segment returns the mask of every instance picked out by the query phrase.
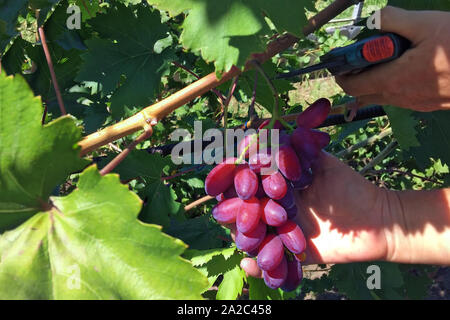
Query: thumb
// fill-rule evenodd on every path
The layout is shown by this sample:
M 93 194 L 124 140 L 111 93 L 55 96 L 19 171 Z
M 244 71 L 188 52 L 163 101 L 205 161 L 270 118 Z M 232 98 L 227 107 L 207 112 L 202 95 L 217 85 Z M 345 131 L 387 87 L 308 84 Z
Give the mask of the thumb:
M 429 12 L 425 11 L 411 11 L 391 6 L 387 6 L 381 10 L 380 14 L 381 30 L 385 32 L 389 32 L 396 33 L 408 39 L 414 43 L 412 44 L 417 44 L 426 38 L 426 28 L 425 27 L 428 22 L 428 18 Z

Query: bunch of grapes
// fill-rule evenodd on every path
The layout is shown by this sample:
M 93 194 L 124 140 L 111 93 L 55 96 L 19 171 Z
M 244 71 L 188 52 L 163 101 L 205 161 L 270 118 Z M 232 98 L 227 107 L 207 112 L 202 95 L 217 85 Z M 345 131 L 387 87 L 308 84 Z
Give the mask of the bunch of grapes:
M 284 130 L 280 131 L 279 147 L 273 158 L 271 153 L 271 148 L 259 145 L 258 135 L 245 137 L 238 145 L 238 153 L 242 155 L 241 159 L 229 158 L 215 167 L 208 175 L 205 182 L 206 193 L 215 197 L 220 202 L 213 208 L 212 213 L 217 222 L 235 231 L 236 247 L 252 257 L 256 257 L 258 265 L 262 272 L 266 285 L 273 289 L 280 288 L 287 292 L 297 288 L 303 277 L 302 266 L 305 256 L 306 241 L 303 232 L 294 220 L 298 211 L 293 190 L 303 190 L 312 183 L 313 173 L 311 168 L 322 149 L 330 143 L 329 134 L 314 129 L 325 120 L 330 111 L 331 105 L 327 99 L 319 99 L 297 117 L 297 128 L 289 135 Z M 272 157 L 276 163 L 277 170 L 262 174 L 264 169 L 271 167 Z M 249 146 L 254 142 L 258 145 L 257 151 L 251 155 Z M 283 127 L 277 122 L 275 128 Z

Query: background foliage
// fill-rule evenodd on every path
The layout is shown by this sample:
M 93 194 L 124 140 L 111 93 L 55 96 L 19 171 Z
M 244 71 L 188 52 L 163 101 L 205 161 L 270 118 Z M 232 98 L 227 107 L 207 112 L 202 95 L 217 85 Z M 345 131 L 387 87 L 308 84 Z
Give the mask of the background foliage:
M 202 122 L 204 129 L 223 126 L 221 106 L 216 95 L 210 92 L 175 111 L 156 125 L 152 137 L 139 145 L 112 174 L 101 177 L 96 169 L 104 166 L 138 135 L 134 134 L 101 148 L 85 159 L 79 159 L 76 143 L 82 137 L 130 116 L 147 106 L 166 97 L 196 80 L 188 70 L 201 77 L 215 71 L 218 76 L 233 65 L 242 68 L 251 53 L 261 52 L 272 37 L 285 32 L 300 36 L 308 17 L 329 4 L 330 0 L 237 1 L 189 0 L 118 0 L 114 1 L 82 0 L 1 0 L 0 5 L 0 47 L 2 71 L 0 78 L 0 258 L 0 298 L 59 298 L 132 299 L 136 298 L 297 299 L 333 292 L 350 299 L 419 299 L 425 297 L 436 267 L 378 263 L 384 275 L 381 290 L 369 291 L 366 286 L 366 263 L 315 267 L 307 270 L 307 278 L 296 292 L 288 294 L 267 288 L 260 279 L 247 278 L 238 265 L 243 256 L 233 245 L 227 230 L 218 225 L 210 216 L 214 200 L 187 212 L 184 206 L 204 195 L 204 179 L 210 166 L 174 166 L 169 157 L 145 151 L 149 147 L 170 143 L 170 133 L 177 127 L 193 132 L 195 119 Z M 450 137 L 448 112 L 421 113 L 386 107 L 387 117 L 326 128 L 334 141 L 328 149 L 379 186 L 397 190 L 438 188 L 449 185 Z M 328 97 L 336 104 L 348 99 L 325 70 L 298 79 L 275 81 L 283 111 L 288 114 L 298 112 L 319 97 Z M 338 33 L 328 34 L 321 29 L 263 65 L 268 75 L 316 63 L 321 54 L 351 42 Z M 256 74 L 250 70 L 241 76 L 228 112 L 227 126 L 232 127 L 247 122 Z M 69 116 L 61 117 L 47 64 L 37 32 L 39 26 L 44 27 L 60 88 Z M 268 117 L 273 107 L 273 97 L 266 83 L 257 80 L 255 110 L 259 117 Z M 420 1 L 392 0 L 391 4 L 408 8 L 450 10 L 449 1 Z M 81 30 L 69 30 L 66 26 L 67 6 L 77 4 L 82 14 Z M 74 265 L 78 266 L 83 280 L 80 291 L 68 290 L 67 283 Z M 371 161 L 393 143 L 393 150 L 377 162 Z M 382 7 L 387 1 L 368 0 L 365 4 Z M 231 83 L 226 83 L 217 89 L 225 96 Z M 339 18 L 349 17 L 349 8 Z M 371 13 L 366 8 L 363 17 Z M 362 147 L 349 149 L 359 143 Z

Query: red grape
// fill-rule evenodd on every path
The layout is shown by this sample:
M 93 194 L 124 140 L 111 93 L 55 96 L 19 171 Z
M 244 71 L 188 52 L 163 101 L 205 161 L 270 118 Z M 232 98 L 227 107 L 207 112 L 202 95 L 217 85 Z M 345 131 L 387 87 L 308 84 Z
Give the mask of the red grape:
M 295 207 L 294 189 L 293 188 L 289 183 L 288 185 L 287 192 L 285 196 L 281 199 L 277 200 L 277 201 L 284 209 L 288 209 L 293 207 L 294 205 Z M 298 181 L 302 181 L 303 180 L 302 178 Z
M 297 123 L 299 127 L 308 128 L 313 128 L 317 127 L 325 121 L 331 109 L 331 104 L 329 100 L 324 98 L 320 98 L 302 112 L 297 118 Z
M 260 202 L 257 198 L 254 197 L 248 200 L 242 200 L 242 204 L 240 207 L 236 217 L 236 226 L 239 232 L 246 234 L 250 232 L 256 228 L 260 219 L 261 215 L 262 208 Z
M 271 198 L 277 200 L 281 199 L 286 195 L 287 191 L 287 186 L 286 182 L 284 178 L 279 172 L 275 172 L 274 174 L 268 175 L 262 177 L 262 182 L 265 193 Z
M 301 178 L 299 181 L 292 182 L 292 185 L 295 190 L 303 190 L 310 186 L 311 185 L 313 180 L 313 176 L 310 170 L 304 170 Z
M 224 201 L 226 198 L 224 195 L 224 193 L 222 193 L 218 195 L 217 194 L 216 199 L 219 203 L 220 202 Z
M 230 199 L 227 199 L 219 203 L 213 208 L 212 213 L 217 222 L 221 224 L 227 224 L 234 223 L 236 220 L 237 213 L 241 207 L 242 201 L 240 198 L 234 198 Z
M 292 181 L 296 181 L 300 180 L 302 172 L 302 168 L 301 167 L 300 162 L 294 150 L 291 146 L 287 145 L 282 145 L 279 149 L 276 155 L 276 161 L 278 168 L 284 176 L 288 179 Z
M 263 275 L 264 281 L 267 286 L 272 289 L 276 289 L 282 286 L 286 280 L 288 275 L 288 265 L 285 257 L 283 256 L 281 263 L 274 269 L 270 271 L 263 271 Z
M 300 284 L 303 277 L 303 275 L 302 266 L 300 262 L 296 260 L 291 261 L 287 262 L 287 276 L 285 281 L 281 287 L 282 291 L 289 292 L 295 290 Z
M 253 155 L 254 154 L 256 153 L 258 149 L 258 142 L 259 140 L 257 134 L 252 134 L 250 135 L 246 135 L 239 143 L 237 149 L 238 153 L 238 157 L 240 157 L 245 151 L 245 155 L 244 158 L 246 159 L 249 157 L 251 150 Z
M 258 265 L 262 270 L 269 271 L 275 269 L 281 262 L 284 256 L 284 249 L 283 244 L 279 237 L 273 234 L 268 234 L 265 238 L 261 244 L 258 252 L 257 261 Z
M 277 232 L 282 242 L 292 253 L 297 254 L 303 252 L 306 247 L 306 241 L 303 233 L 299 226 L 294 222 L 289 220 L 282 226 L 277 228 Z
M 251 198 L 255 196 L 257 192 L 258 188 L 259 181 L 257 175 L 249 168 L 248 164 L 241 164 L 236 171 L 234 178 L 234 184 L 236 192 L 241 199 L 246 200 Z
M 205 190 L 207 194 L 214 197 L 227 190 L 233 183 L 234 173 L 236 166 L 234 163 L 237 159 L 235 158 L 229 158 L 212 169 L 206 178 L 205 183 Z
M 268 225 L 277 227 L 283 225 L 287 220 L 287 214 L 284 208 L 273 200 L 266 198 L 261 201 L 263 209 L 261 219 Z
M 330 137 L 328 133 L 317 130 L 311 130 L 312 135 L 315 142 L 319 149 L 322 149 L 326 147 L 330 142 Z
M 298 211 L 298 209 L 296 205 L 294 205 L 294 206 L 288 209 L 286 209 L 287 217 L 290 220 L 294 219 L 297 215 Z
M 249 161 L 249 165 L 250 169 L 259 174 L 261 172 L 261 168 L 268 168 L 271 166 L 272 156 L 270 152 L 270 150 L 266 150 L 259 153 L 250 156 Z
M 257 226 L 254 230 L 245 234 L 242 233 L 237 230 L 236 233 L 235 243 L 237 248 L 246 252 L 251 252 L 258 248 L 258 247 L 264 239 L 266 234 L 267 227 L 261 220 Z

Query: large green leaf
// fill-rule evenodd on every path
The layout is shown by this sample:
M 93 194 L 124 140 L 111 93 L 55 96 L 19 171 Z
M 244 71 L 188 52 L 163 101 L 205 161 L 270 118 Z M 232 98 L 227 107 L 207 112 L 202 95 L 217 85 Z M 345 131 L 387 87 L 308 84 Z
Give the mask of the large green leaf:
M 161 77 L 168 69 L 168 62 L 172 57 L 172 52 L 169 48 L 164 50 L 157 46 L 158 41 L 168 37 L 168 26 L 162 24 L 159 12 L 143 6 L 138 6 L 135 13 L 132 7 L 127 8 L 121 4 L 109 9 L 106 14 L 99 14 L 94 18 L 88 21 L 101 38 L 93 38 L 86 41 L 89 51 L 83 55 L 84 62 L 79 73 L 76 78 L 79 81 L 95 81 L 102 84 L 103 90 L 106 94 L 111 94 L 111 112 L 117 118 L 123 116 L 125 107 L 131 108 L 136 107 L 144 107 L 151 104 L 161 81 Z
M 181 241 L 170 237 L 162 233 L 159 226 L 142 224 L 136 219 L 142 203 L 138 196 L 128 190 L 127 186 L 121 184 L 117 175 L 113 174 L 101 177 L 95 166 L 91 166 L 80 175 L 78 188 L 66 197 L 52 197 L 52 207 L 37 214 L 15 230 L 5 233 L 0 239 L 0 299 L 19 299 L 200 299 L 200 294 L 209 286 L 206 278 L 189 263 L 178 256 L 187 248 Z
M 183 24 L 183 32 L 180 38 L 183 46 L 195 52 L 199 52 L 205 61 L 215 61 L 216 71 L 228 71 L 233 64 L 242 68 L 251 53 L 263 51 L 265 44 L 263 36 L 270 32 L 264 16 L 268 16 L 281 33 L 286 31 L 298 36 L 302 36 L 302 28 L 306 23 L 305 8 L 313 9 L 313 2 L 308 0 L 225 0 L 221 1 L 211 0 L 146 0 L 151 4 L 162 10 L 167 10 L 172 17 L 184 12 L 188 14 Z
M 39 97 L 34 97 L 26 82 L 21 76 L 7 77 L 3 72 L 0 76 L 0 215 L 0 232 L 16 226 L 32 215 L 46 207 L 48 198 L 56 186 L 64 181 L 70 173 L 81 170 L 87 162 L 79 158 L 79 148 L 76 144 L 81 138 L 81 131 L 76 126 L 73 118 L 68 116 L 60 118 L 44 126 L 40 125 L 43 111 L 42 104 Z

